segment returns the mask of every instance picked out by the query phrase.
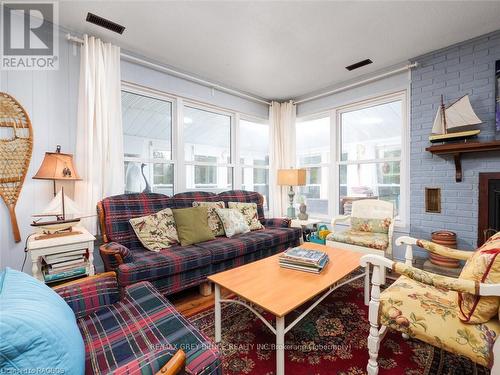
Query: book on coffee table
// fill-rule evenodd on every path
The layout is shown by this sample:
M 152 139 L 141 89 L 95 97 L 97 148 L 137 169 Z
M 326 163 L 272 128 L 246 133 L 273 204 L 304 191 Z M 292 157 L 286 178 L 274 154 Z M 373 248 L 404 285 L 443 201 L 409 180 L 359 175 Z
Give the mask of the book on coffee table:
M 329 261 L 328 255 L 325 252 L 297 247 L 286 250 L 279 257 L 279 263 L 281 267 L 293 269 L 307 272 L 320 273 Z

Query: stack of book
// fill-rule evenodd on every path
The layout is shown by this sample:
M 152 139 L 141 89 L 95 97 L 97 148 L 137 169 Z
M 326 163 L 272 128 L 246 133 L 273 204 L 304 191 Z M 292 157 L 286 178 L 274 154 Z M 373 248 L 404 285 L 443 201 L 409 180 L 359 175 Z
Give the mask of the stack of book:
M 325 252 L 297 247 L 286 250 L 279 256 L 279 263 L 281 267 L 314 273 L 319 274 L 330 260 L 328 256 Z
M 43 256 L 43 274 L 46 282 L 53 282 L 88 274 L 89 272 L 89 263 L 87 257 L 87 250 L 84 249 L 80 250 L 75 250 L 62 253 Z

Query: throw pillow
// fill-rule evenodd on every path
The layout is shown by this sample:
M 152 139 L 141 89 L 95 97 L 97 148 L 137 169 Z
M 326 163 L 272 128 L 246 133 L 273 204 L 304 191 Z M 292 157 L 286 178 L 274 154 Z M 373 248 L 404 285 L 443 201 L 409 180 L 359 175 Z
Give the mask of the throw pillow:
M 264 229 L 264 227 L 259 220 L 257 210 L 257 203 L 229 202 L 227 207 L 235 209 L 241 212 L 245 218 L 250 229 L 251 230 L 255 230 Z
M 203 207 L 207 207 L 208 211 L 208 224 L 214 235 L 215 236 L 224 236 L 225 234 L 224 228 L 223 224 L 216 211 L 216 208 L 225 208 L 225 204 L 223 201 L 215 202 L 207 202 L 195 201 L 193 203 L 193 207 L 197 207 L 201 206 Z
M 130 219 L 129 221 L 137 237 L 146 249 L 157 252 L 179 242 L 175 223 L 171 208 L 167 208 L 154 214 L 146 216 Z
M 215 239 L 214 235 L 208 225 L 208 211 L 207 207 L 200 207 L 177 209 L 172 210 L 176 225 L 179 240 L 182 246 L 186 246 Z
M 459 276 L 463 279 L 472 280 L 477 282 L 493 284 L 500 283 L 500 232 L 490 238 L 485 244 L 475 251 L 471 258 L 467 262 Z M 458 293 L 459 318 L 465 323 L 477 324 L 478 323 L 484 323 L 488 321 L 497 314 L 500 306 L 500 298 L 496 296 L 483 296 L 467 293 Z
M 223 223 L 226 236 L 231 237 L 237 234 L 250 232 L 250 229 L 245 218 L 238 210 L 229 208 L 230 209 L 223 209 L 217 208 L 216 211 Z
M 45 284 L 22 272 L 7 268 L 0 272 L 0 373 L 5 374 L 57 373 L 62 374 L 83 375 L 85 371 L 85 346 L 74 313 L 62 297 Z M 53 372 L 49 370 L 58 370 Z
M 389 227 L 392 221 L 390 218 L 380 219 L 370 219 L 354 217 L 351 217 L 351 230 L 362 231 L 362 232 L 381 233 L 387 234 L 389 230 Z

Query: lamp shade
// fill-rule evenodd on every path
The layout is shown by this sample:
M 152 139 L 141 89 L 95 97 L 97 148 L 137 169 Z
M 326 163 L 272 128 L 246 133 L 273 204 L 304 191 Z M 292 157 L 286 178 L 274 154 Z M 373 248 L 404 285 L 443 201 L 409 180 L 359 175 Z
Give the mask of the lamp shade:
M 306 169 L 278 169 L 278 185 L 291 186 L 302 186 L 306 184 Z
M 56 180 L 82 180 L 77 173 L 73 161 L 73 155 L 57 152 L 46 152 L 42 163 L 38 171 L 33 178 L 35 179 Z

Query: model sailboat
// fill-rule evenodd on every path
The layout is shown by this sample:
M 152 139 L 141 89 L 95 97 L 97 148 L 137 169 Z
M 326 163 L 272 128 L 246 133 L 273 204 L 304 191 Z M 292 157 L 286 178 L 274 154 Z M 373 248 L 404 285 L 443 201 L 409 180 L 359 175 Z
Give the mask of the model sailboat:
M 64 194 L 64 189 L 62 188 L 48 205 L 42 212 L 43 213 L 33 215 L 34 219 L 31 225 L 39 229 L 46 234 L 52 234 L 68 232 L 72 232 L 73 227 L 77 225 L 80 221 L 79 215 L 80 211 L 77 206 L 76 203 Z M 53 217 L 53 220 L 45 221 L 37 218 Z
M 465 95 L 446 108 L 443 100 L 443 96 L 441 96 L 441 104 L 435 118 L 432 130 L 432 133 L 429 139 L 431 143 L 439 142 L 443 142 L 461 140 L 466 140 L 479 134 L 481 130 L 472 128 L 475 126 L 482 123 L 472 108 L 468 95 Z

